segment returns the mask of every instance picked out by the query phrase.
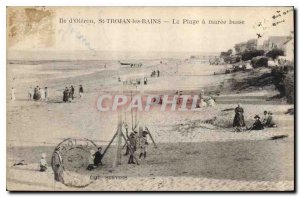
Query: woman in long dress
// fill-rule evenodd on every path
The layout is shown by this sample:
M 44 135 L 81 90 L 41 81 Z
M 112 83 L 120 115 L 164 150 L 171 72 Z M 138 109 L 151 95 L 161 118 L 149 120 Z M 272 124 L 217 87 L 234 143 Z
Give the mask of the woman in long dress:
M 233 123 L 233 127 L 245 127 L 244 114 L 243 116 L 244 111 L 240 104 L 237 105 L 239 106 L 235 108 L 235 115 Z

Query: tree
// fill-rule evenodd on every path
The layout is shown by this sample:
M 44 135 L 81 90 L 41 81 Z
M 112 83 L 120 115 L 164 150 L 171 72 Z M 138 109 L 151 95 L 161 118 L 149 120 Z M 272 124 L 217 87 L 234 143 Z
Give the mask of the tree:
M 259 56 L 252 58 L 251 63 L 251 64 L 253 67 L 254 68 L 262 67 L 267 66 L 268 66 L 268 58 L 263 56 Z
M 272 58 L 273 60 L 277 58 L 279 56 L 283 56 L 284 55 L 284 51 L 280 49 L 273 49 L 267 53 L 266 56 Z
M 242 55 L 242 60 L 245 61 L 251 60 L 255 57 L 259 56 L 263 56 L 265 52 L 263 51 L 265 50 L 258 50 L 254 49 L 256 50 L 244 50 L 246 51 L 242 52 L 241 57 Z

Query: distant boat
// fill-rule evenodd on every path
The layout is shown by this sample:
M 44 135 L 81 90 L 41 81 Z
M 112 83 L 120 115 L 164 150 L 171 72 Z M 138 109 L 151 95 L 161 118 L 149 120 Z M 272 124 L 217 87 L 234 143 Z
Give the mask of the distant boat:
M 124 63 L 120 62 L 121 65 L 130 65 L 132 63 Z
M 121 66 L 125 66 L 136 67 L 141 67 L 142 65 L 142 63 L 133 63 L 123 62 L 119 61 L 119 64 L 120 62 Z

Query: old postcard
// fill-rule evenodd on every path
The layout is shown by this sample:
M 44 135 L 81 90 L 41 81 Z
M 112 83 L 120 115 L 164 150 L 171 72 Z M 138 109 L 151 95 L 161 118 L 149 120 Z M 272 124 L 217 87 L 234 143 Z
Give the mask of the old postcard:
M 295 168 L 294 163 L 294 105 L 295 99 L 294 30 L 294 7 L 7 7 L 7 53 L 6 78 L 7 132 L 6 185 L 8 191 L 294 191 Z

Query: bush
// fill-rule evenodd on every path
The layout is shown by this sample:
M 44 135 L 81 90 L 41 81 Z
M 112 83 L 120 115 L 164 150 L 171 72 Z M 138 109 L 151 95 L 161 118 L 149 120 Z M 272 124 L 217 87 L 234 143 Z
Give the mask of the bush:
M 283 56 L 284 55 L 284 51 L 280 49 L 274 49 L 270 51 L 265 55 L 268 57 L 272 58 L 273 60 L 277 58 L 279 56 Z
M 293 104 L 294 102 L 294 72 L 289 72 L 284 79 L 283 84 L 284 84 L 286 97 L 288 103 Z
M 241 59 L 244 61 L 252 60 L 253 58 L 259 56 L 263 56 L 264 54 L 264 50 L 248 50 L 244 51 L 241 55 Z
M 251 63 L 251 64 L 253 67 L 254 68 L 264 67 L 268 66 L 268 58 L 263 56 L 260 56 L 252 58 Z

